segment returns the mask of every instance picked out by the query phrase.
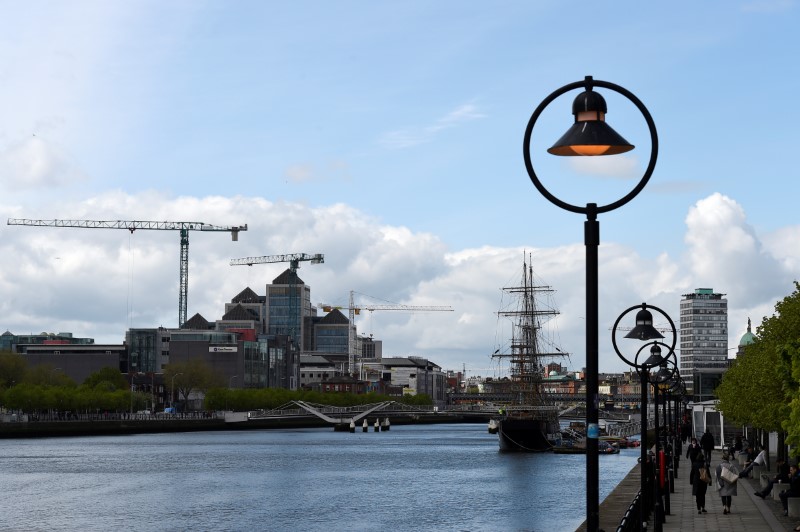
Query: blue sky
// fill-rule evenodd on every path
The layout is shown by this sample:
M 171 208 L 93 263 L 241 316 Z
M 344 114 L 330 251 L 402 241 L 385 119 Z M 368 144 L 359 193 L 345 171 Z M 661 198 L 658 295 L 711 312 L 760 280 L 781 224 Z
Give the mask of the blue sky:
M 666 3 L 456 2 L 1 2 L 0 33 L 0 209 L 5 217 L 37 218 L 195 220 L 218 225 L 250 225 L 235 244 L 222 234 L 191 235 L 188 312 L 217 320 L 225 303 L 247 285 L 258 292 L 283 270 L 281 265 L 239 269 L 228 266 L 229 258 L 301 252 L 326 254 L 325 264 L 300 268 L 315 303 L 346 304 L 350 289 L 380 300 L 412 305 L 451 305 L 455 313 L 378 315 L 359 321 L 359 330 L 384 340 L 384 354 L 427 356 L 445 368 L 488 373 L 498 327 L 499 288 L 516 278 L 524 250 L 533 252 L 536 273 L 556 288 L 561 338 L 573 368 L 583 366 L 583 217 L 551 206 L 530 183 L 522 161 L 522 134 L 533 110 L 551 91 L 589 75 L 626 87 L 646 105 L 658 127 L 659 161 L 650 183 L 632 203 L 601 217 L 601 370 L 624 370 L 605 337 L 619 312 L 643 300 L 662 307 L 677 321 L 680 295 L 707 286 L 729 295 L 731 348 L 736 346 L 750 316 L 756 326 L 793 287 L 800 263 L 795 156 L 798 81 L 795 30 L 800 18 L 794 0 Z M 127 326 L 176 325 L 178 238 L 172 233 L 40 229 L 0 226 L 0 328 L 19 334 L 52 329 L 119 343 Z M 641 114 L 625 99 L 606 91 L 609 124 L 638 147 L 628 155 L 577 161 L 552 157 L 543 152 L 570 125 L 572 93 L 556 100 L 542 116 L 534 134 L 534 165 L 554 192 L 576 204 L 613 202 L 633 187 L 649 158 L 649 139 Z

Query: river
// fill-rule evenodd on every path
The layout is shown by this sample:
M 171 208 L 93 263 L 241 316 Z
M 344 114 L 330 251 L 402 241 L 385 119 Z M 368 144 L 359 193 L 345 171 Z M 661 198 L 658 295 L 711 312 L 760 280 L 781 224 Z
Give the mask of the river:
M 485 424 L 397 425 L 386 432 L 352 433 L 321 429 L 238 431 L 12 440 L 0 440 L 0 530 L 82 531 L 87 530 L 171 531 L 186 530 L 231 531 L 431 530 L 442 531 L 573 531 L 585 518 L 585 455 L 523 454 L 498 453 L 497 435 L 488 435 Z M 616 455 L 600 456 L 600 496 L 602 501 L 635 464 L 640 450 L 631 448 Z

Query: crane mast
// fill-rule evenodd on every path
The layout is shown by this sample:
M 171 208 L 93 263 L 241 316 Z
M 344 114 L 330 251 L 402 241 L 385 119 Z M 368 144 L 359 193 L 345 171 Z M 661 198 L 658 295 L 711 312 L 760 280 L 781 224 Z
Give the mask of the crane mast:
M 127 229 L 132 233 L 137 230 L 175 230 L 180 231 L 179 295 L 178 322 L 178 327 L 182 327 L 187 320 L 189 231 L 201 231 L 230 232 L 233 241 L 238 241 L 238 232 L 247 230 L 247 224 L 240 226 L 219 226 L 198 222 L 170 221 L 77 220 L 67 220 L 53 219 L 49 220 L 33 219 L 17 219 L 9 218 L 6 224 L 11 225 L 98 229 Z
M 366 310 L 372 312 L 376 310 L 385 311 L 425 312 L 432 311 L 453 311 L 453 308 L 449 306 L 420 306 L 396 304 L 374 304 L 356 305 L 354 302 L 354 291 L 351 290 L 349 296 L 348 316 L 349 320 L 348 351 L 348 371 L 351 375 L 356 376 L 355 371 L 355 315 L 359 315 L 362 310 Z M 339 307 L 326 304 L 321 304 L 323 311 L 327 313 L 334 309 L 343 309 L 343 307 Z

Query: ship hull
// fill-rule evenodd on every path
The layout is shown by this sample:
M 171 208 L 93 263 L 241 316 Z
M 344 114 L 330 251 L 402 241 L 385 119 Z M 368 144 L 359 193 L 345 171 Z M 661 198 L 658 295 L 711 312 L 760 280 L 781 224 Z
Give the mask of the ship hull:
M 544 452 L 551 451 L 555 443 L 548 438 L 548 434 L 552 434 L 552 424 L 549 420 L 530 417 L 532 418 L 507 418 L 499 421 L 498 433 L 500 450 L 508 452 Z

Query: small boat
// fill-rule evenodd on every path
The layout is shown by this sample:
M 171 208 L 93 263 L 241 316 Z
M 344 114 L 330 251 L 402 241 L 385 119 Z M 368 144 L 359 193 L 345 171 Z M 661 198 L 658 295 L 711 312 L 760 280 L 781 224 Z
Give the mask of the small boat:
M 488 433 L 491 434 L 497 434 L 497 433 L 499 429 L 499 423 L 497 419 L 493 418 L 489 420 L 488 425 Z
M 602 455 L 607 454 L 616 454 L 620 453 L 620 448 L 611 444 L 606 441 L 598 441 L 598 454 Z

